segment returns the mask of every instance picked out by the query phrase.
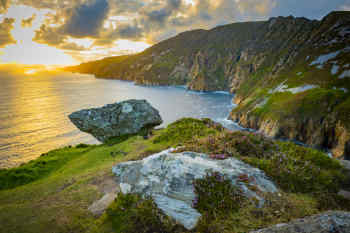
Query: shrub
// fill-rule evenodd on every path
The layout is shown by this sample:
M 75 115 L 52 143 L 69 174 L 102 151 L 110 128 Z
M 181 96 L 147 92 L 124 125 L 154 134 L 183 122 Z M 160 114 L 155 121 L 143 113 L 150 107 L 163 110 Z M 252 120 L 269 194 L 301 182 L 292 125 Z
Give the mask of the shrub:
M 289 192 L 302 193 L 325 192 L 330 192 L 334 193 L 338 191 L 342 184 L 345 178 L 342 168 L 338 161 L 330 158 L 325 154 L 319 151 L 312 149 L 299 146 L 292 143 L 288 143 L 280 142 L 280 151 L 275 153 L 271 158 L 258 160 L 251 159 L 245 160 L 249 163 L 265 171 L 266 174 L 273 178 L 274 181 L 285 191 Z
M 322 192 L 315 193 L 313 195 L 317 201 L 317 208 L 321 211 L 335 210 L 350 211 L 350 200 L 343 198 L 345 197 L 340 196 L 336 193 Z
M 188 150 L 190 151 L 192 150 L 217 155 L 222 154 L 227 156 L 225 157 L 240 157 L 242 156 L 258 158 L 268 158 L 272 156 L 274 152 L 278 149 L 278 146 L 273 140 L 266 138 L 259 134 L 253 134 L 246 132 L 223 132 L 218 134 L 209 136 L 204 138 L 194 140 L 191 142 L 186 144 L 185 147 L 180 149 L 182 151 Z
M 286 192 L 303 193 L 309 193 L 322 191 L 336 193 L 344 182 L 345 178 L 343 169 L 338 161 L 330 158 L 324 153 L 313 149 L 295 145 L 294 143 L 276 142 L 259 134 L 243 132 L 224 132 L 222 133 L 208 136 L 204 138 L 194 140 L 190 143 L 186 143 L 184 147 L 179 149 L 178 152 L 183 151 L 191 151 L 207 153 L 214 159 L 220 159 L 230 157 L 236 157 L 253 166 L 261 169 L 269 176 Z
M 180 227 L 174 223 L 158 209 L 156 205 L 152 199 L 148 198 L 144 199 L 138 195 L 134 194 L 127 194 L 119 193 L 115 201 L 106 211 L 105 222 L 111 223 L 114 232 L 131 233 L 165 233 L 176 232 Z
M 87 148 L 91 145 L 81 143 L 81 144 L 76 145 L 76 148 Z
M 205 119 L 206 120 L 201 120 L 190 118 L 183 118 L 171 124 L 158 136 L 154 139 L 153 143 L 163 143 L 171 145 L 176 144 L 182 143 L 190 141 L 195 138 L 199 137 L 203 137 L 211 134 L 215 134 L 217 130 L 209 126 L 214 126 L 211 120 Z M 215 128 L 219 128 L 219 126 L 215 125 Z
M 232 181 L 219 173 L 216 172 L 209 174 L 203 179 L 198 179 L 194 181 L 194 187 L 196 198 L 193 203 L 193 207 L 197 209 L 199 212 L 207 214 L 212 216 L 213 215 L 229 212 L 237 211 L 245 200 L 245 198 L 241 190 L 232 185 Z

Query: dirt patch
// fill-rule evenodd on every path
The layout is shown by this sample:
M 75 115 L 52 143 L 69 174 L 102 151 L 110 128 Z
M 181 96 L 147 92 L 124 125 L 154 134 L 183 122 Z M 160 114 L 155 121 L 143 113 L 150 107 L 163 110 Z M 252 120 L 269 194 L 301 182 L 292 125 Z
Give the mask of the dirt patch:
M 117 195 L 120 191 L 119 185 L 117 183 L 114 176 L 110 175 L 106 175 L 94 179 L 91 184 L 95 186 L 96 186 L 99 191 L 100 192 L 104 194 L 102 198 L 98 200 L 97 200 L 90 205 L 88 209 L 93 215 L 97 217 L 102 215 L 103 213 L 108 207 L 115 199 Z

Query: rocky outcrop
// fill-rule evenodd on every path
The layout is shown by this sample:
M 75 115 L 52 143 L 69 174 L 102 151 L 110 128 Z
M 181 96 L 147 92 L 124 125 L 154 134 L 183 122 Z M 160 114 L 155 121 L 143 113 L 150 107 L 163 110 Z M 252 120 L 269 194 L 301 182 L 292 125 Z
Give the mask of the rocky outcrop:
M 145 129 L 146 130 L 161 124 L 162 120 L 158 111 L 154 108 L 145 100 L 129 100 L 113 104 L 109 104 L 100 108 L 87 109 L 75 112 L 69 115 L 69 118 L 75 126 L 84 132 L 91 134 L 100 141 L 104 142 L 112 138 L 127 135 L 135 134 Z
M 279 224 L 275 226 L 268 228 L 252 232 L 250 233 L 346 233 L 350 232 L 350 212 L 331 211 L 323 214 L 317 215 L 296 220 L 286 224 Z
M 350 133 L 346 128 L 343 123 L 335 118 L 328 117 L 325 119 L 322 115 L 315 117 L 303 118 L 299 118 L 292 115 L 288 116 L 282 120 L 270 117 L 261 116 L 251 111 L 245 112 L 233 111 L 230 116 L 230 119 L 247 128 L 255 129 L 264 134 L 270 137 L 277 138 L 282 138 L 301 142 L 319 149 L 327 149 L 332 152 L 334 157 L 347 159 L 350 154 L 349 146 L 350 144 Z
M 122 192 L 125 193 L 137 193 L 146 196 L 151 196 L 157 205 L 163 212 L 183 225 L 188 229 L 193 229 L 201 215 L 197 210 L 192 207 L 195 196 L 193 182 L 196 179 L 204 178 L 209 172 L 218 172 L 223 175 L 232 180 L 232 184 L 239 186 L 246 196 L 257 198 L 263 205 L 263 199 L 260 195 L 261 192 L 276 192 L 277 188 L 265 175 L 261 170 L 252 167 L 234 158 L 230 158 L 223 160 L 215 160 L 204 154 L 200 154 L 192 152 L 175 153 L 171 153 L 172 150 L 167 150 L 139 161 L 134 161 L 121 163 L 113 167 L 113 172 L 116 176 Z M 243 174 L 254 180 L 254 190 L 249 189 L 246 183 L 240 181 L 239 178 Z
M 272 136 L 279 136 L 321 148 L 329 149 L 338 157 L 350 158 L 350 89 L 349 74 L 350 64 L 348 59 L 350 51 L 350 12 L 331 12 L 320 21 L 291 17 L 275 17 L 267 21 L 236 23 L 221 26 L 208 30 L 196 30 L 182 33 L 174 37 L 159 43 L 139 54 L 107 58 L 99 61 L 84 63 L 79 66 L 65 68 L 66 70 L 93 74 L 97 77 L 130 80 L 142 85 L 186 85 L 189 89 L 204 91 L 229 91 L 235 94 L 235 101 L 240 111 L 234 111 L 232 117 L 244 127 L 258 129 Z M 253 114 L 258 105 L 260 109 L 267 98 L 271 99 L 271 104 L 281 108 L 275 110 L 276 116 L 261 116 Z M 290 98 L 283 104 L 275 103 L 279 101 L 278 90 L 281 85 L 286 88 L 280 89 L 280 93 L 290 92 L 296 97 Z M 298 105 L 293 111 L 282 111 Z M 263 111 L 272 111 L 267 108 Z M 328 101 L 332 96 L 332 102 Z

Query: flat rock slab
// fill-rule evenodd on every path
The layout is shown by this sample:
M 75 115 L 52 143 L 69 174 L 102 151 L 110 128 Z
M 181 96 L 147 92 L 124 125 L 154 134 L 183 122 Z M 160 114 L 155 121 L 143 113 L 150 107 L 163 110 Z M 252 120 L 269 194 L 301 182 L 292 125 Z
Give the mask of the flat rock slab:
M 339 160 L 339 161 L 347 171 L 350 171 L 350 161 L 346 160 Z
M 112 169 L 123 193 L 135 193 L 152 197 L 157 205 L 163 212 L 177 221 L 188 229 L 193 229 L 196 225 L 201 215 L 196 209 L 192 208 L 192 204 L 195 198 L 193 180 L 203 178 L 210 172 L 218 172 L 223 175 L 232 180 L 232 184 L 238 186 L 244 193 L 247 197 L 255 197 L 263 203 L 263 198 L 257 193 L 249 189 L 245 182 L 241 182 L 240 178 L 243 174 L 253 181 L 250 183 L 262 192 L 274 192 L 278 191 L 275 185 L 266 176 L 263 171 L 252 167 L 234 158 L 230 158 L 223 160 L 217 160 L 211 159 L 208 155 L 191 152 L 175 153 L 171 153 L 171 149 L 159 153 L 138 161 L 132 161 L 118 164 Z
M 286 224 L 279 224 L 272 227 L 252 232 L 250 233 L 350 233 L 350 213 L 348 212 L 335 211 L 331 211 L 323 214 L 313 216 L 301 219 L 298 219 Z
M 163 123 L 159 111 L 154 108 L 145 100 L 127 100 L 119 103 L 111 104 L 98 108 L 87 109 L 75 112 L 69 115 L 69 118 L 76 127 L 82 131 L 90 134 L 100 141 L 104 142 L 112 138 L 126 135 L 135 134 L 144 129 L 152 128 Z
M 112 193 L 107 193 L 99 200 L 98 200 L 91 205 L 88 209 L 94 216 L 101 216 L 108 207 L 110 205 L 111 205 L 117 196 L 117 192 L 110 192 Z
M 350 192 L 345 190 L 340 190 L 338 193 L 339 196 L 341 196 L 346 199 L 350 200 Z

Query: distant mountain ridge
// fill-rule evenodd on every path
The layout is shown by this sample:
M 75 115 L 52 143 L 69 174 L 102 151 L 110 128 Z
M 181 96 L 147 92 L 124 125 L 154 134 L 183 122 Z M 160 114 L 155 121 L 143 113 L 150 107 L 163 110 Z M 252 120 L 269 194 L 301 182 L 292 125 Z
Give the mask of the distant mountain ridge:
M 239 105 L 231 112 L 231 118 L 246 127 L 257 129 L 271 136 L 301 141 L 314 147 L 330 149 L 338 157 L 350 158 L 350 12 L 332 12 L 320 21 L 303 18 L 285 17 L 272 18 L 267 21 L 235 23 L 217 27 L 211 30 L 197 30 L 185 32 L 167 40 L 163 41 L 136 55 L 113 57 L 66 68 L 67 71 L 93 74 L 97 77 L 134 81 L 142 85 L 185 85 L 192 90 L 215 91 L 229 91 L 236 94 L 234 102 Z

